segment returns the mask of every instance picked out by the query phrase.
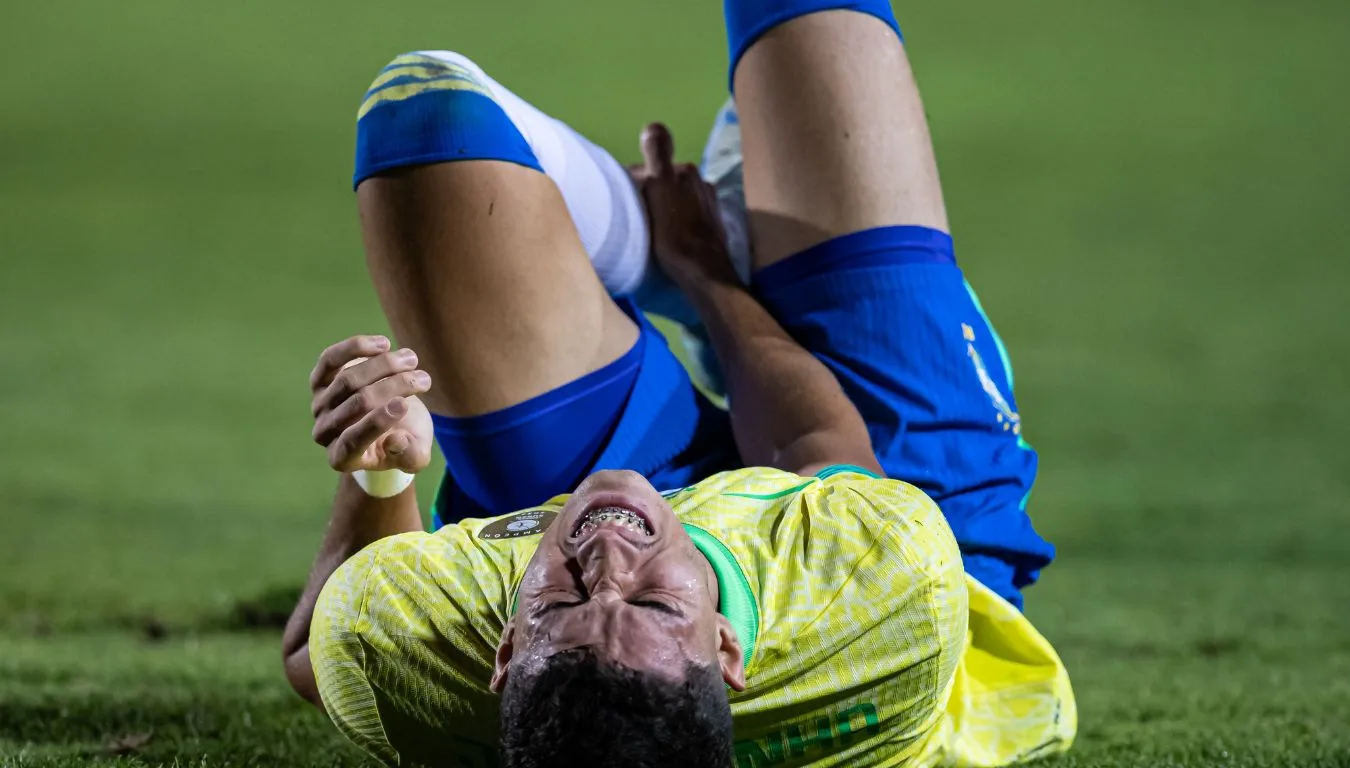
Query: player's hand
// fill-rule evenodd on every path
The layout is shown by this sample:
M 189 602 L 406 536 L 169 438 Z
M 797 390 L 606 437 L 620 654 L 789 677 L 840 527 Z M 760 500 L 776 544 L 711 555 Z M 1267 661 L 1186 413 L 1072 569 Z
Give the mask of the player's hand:
M 382 336 L 354 336 L 327 348 L 320 356 L 310 376 L 314 425 L 312 439 L 327 450 L 330 467 L 341 472 L 397 469 L 414 474 L 429 465 L 433 440 L 433 428 L 430 414 L 417 395 L 427 392 L 432 382 L 428 373 L 417 368 L 417 356 L 411 349 L 390 350 L 390 340 Z
M 653 254 L 664 271 L 683 288 L 699 281 L 726 280 L 740 284 L 730 258 L 713 187 L 703 181 L 695 165 L 674 163 L 673 137 L 661 122 L 647 125 L 641 136 L 641 148 L 645 163 L 632 169 L 631 174 L 643 197 L 650 220 Z

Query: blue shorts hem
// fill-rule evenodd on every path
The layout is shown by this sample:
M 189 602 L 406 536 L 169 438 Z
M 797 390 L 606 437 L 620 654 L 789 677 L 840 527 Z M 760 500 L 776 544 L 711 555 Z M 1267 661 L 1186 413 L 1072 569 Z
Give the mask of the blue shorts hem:
M 620 360 L 638 369 L 627 398 L 616 400 L 607 417 L 617 419 L 593 461 L 586 462 L 574 476 L 556 478 L 548 483 L 517 476 L 510 479 L 515 486 L 538 484 L 527 491 L 539 503 L 559 494 L 571 492 L 580 481 L 597 470 L 626 469 L 641 473 L 658 488 L 688 485 L 714 473 L 739 466 L 727 415 L 698 392 L 689 376 L 657 330 L 628 298 L 621 298 L 616 301 L 640 327 L 639 342 Z M 475 437 L 501 431 L 550 410 L 568 409 L 589 386 L 588 377 L 584 377 L 512 407 L 474 418 L 460 433 Z M 448 467 L 434 507 L 434 527 L 466 518 L 491 516 L 515 512 L 516 508 L 487 508 L 461 490 L 454 476 L 472 471 L 472 467 Z M 488 482 L 485 476 L 477 474 L 462 477 L 464 485 Z M 462 420 L 439 418 L 438 431 L 445 426 L 464 427 Z M 557 434 L 557 450 L 569 451 L 568 435 Z M 608 382 L 616 376 L 613 364 L 600 372 Z M 554 436 L 520 432 L 534 440 L 552 441 Z M 511 492 L 519 496 L 522 488 L 514 487 Z M 602 414 L 591 413 L 586 418 L 596 418 Z
M 752 284 L 757 291 L 770 291 L 815 275 L 869 267 L 911 264 L 941 264 L 956 265 L 953 240 L 950 234 L 936 229 L 920 226 L 905 225 L 873 228 L 833 238 L 756 271 L 752 277 Z
M 753 44 L 774 28 L 802 16 L 831 10 L 848 10 L 872 16 L 880 20 L 892 29 L 903 45 L 903 34 L 888 0 L 796 0 L 792 2 L 777 0 L 730 0 L 724 4 L 724 16 L 730 56 L 730 66 L 728 72 L 728 91 L 734 93 L 734 75 L 740 60 Z M 774 10 L 766 10 L 765 6 L 780 6 Z

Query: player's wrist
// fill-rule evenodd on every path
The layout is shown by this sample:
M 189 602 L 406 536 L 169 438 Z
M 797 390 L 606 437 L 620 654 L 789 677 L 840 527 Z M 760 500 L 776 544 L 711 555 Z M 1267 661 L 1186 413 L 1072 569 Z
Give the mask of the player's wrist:
M 666 267 L 667 274 L 675 284 L 687 297 L 701 296 L 705 294 L 715 294 L 728 290 L 743 291 L 745 287 L 729 261 L 722 263 L 685 263 Z
M 734 273 L 728 275 L 705 273 L 699 277 L 676 283 L 698 316 L 706 323 L 715 322 L 714 318 L 724 314 L 729 307 L 743 307 L 746 302 L 758 302 Z
M 364 493 L 372 498 L 383 499 L 392 498 L 399 495 L 412 486 L 416 476 L 396 468 L 384 470 L 356 470 L 350 473 L 352 478 Z

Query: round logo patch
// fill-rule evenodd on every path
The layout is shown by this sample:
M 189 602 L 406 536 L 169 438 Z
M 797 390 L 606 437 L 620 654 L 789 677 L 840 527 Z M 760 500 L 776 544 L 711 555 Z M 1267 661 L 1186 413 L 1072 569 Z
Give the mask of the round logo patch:
M 490 540 L 508 539 L 540 534 L 545 531 L 557 516 L 556 512 L 548 510 L 529 510 L 496 520 L 480 530 L 479 539 Z

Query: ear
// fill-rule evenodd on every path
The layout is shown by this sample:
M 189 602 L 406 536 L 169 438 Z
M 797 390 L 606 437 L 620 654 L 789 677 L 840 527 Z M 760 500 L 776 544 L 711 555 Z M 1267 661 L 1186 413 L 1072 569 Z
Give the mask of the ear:
M 725 683 L 737 692 L 745 691 L 746 686 L 743 649 L 741 643 L 730 623 L 725 617 L 719 614 L 716 618 L 718 631 L 718 642 L 717 657 Z
M 490 684 L 490 689 L 493 693 L 500 694 L 504 690 L 507 680 L 509 666 L 514 654 L 515 617 L 513 616 L 505 625 L 502 636 L 495 655 L 494 671 Z

